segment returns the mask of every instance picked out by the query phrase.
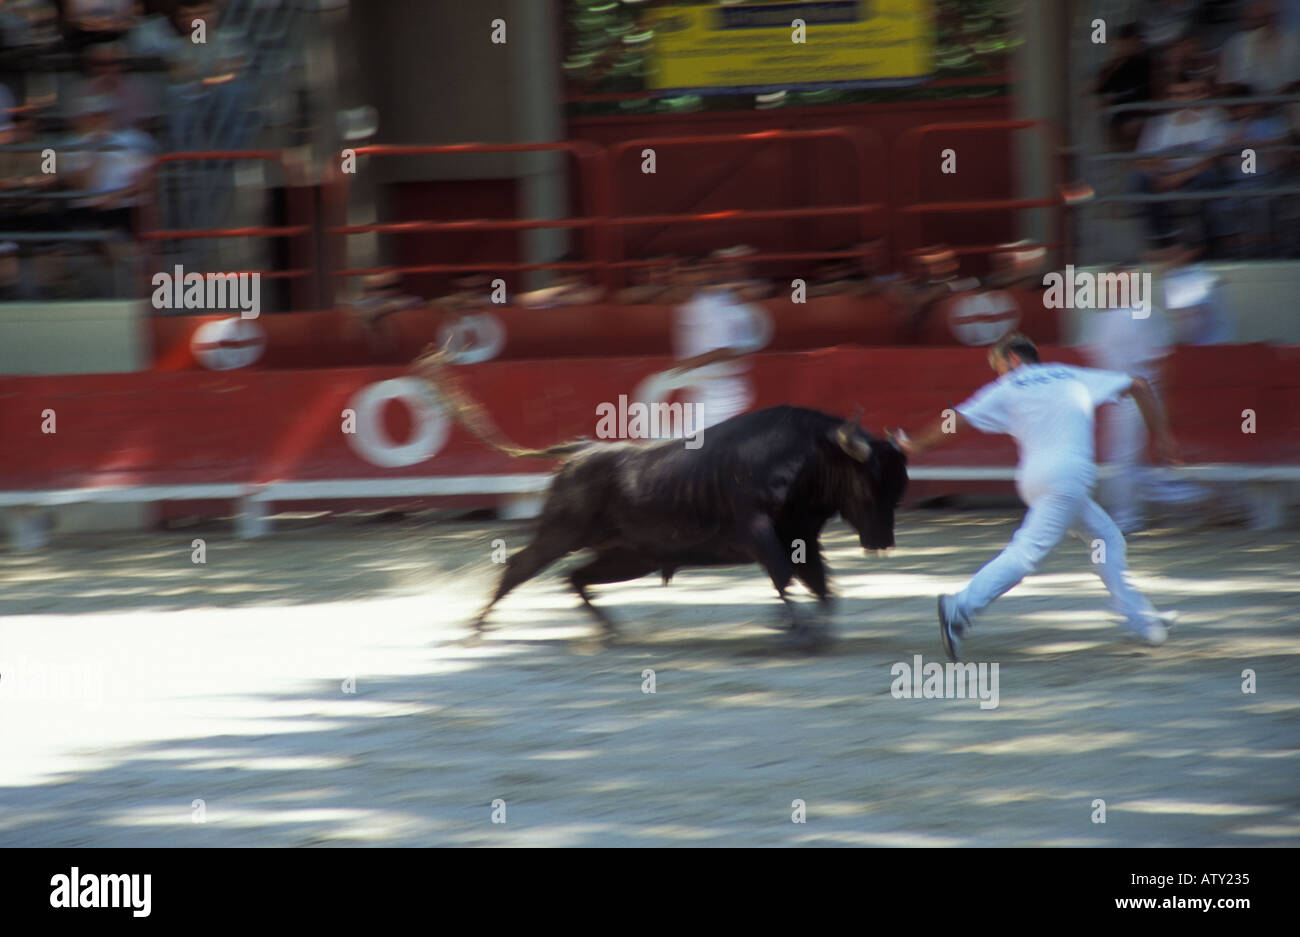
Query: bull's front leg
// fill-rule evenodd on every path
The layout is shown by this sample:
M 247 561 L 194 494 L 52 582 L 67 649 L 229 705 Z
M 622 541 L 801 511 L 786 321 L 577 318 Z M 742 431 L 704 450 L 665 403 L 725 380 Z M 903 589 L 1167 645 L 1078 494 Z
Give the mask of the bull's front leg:
M 793 646 L 807 651 L 824 645 L 830 637 L 827 615 L 829 601 L 816 538 L 802 545 L 804 552 L 802 558 L 806 561 L 809 550 L 817 556 L 817 568 L 821 577 L 814 573 L 812 579 L 818 585 L 810 587 L 822 602 L 822 615 L 806 621 L 801 617 L 787 591 L 790 582 L 796 573 L 795 556 L 801 545 L 783 542 L 770 517 L 761 513 L 752 518 L 748 526 L 749 537 L 756 560 L 765 568 L 786 608 L 790 623 L 790 641 Z M 802 572 L 800 577 L 809 582 Z
M 757 514 L 749 521 L 746 532 L 754 560 L 760 564 L 768 574 L 777 593 L 785 605 L 788 617 L 788 627 L 796 631 L 804 627 L 788 594 L 787 590 L 794 573 L 794 565 L 790 552 L 780 539 L 770 518 L 763 514 Z

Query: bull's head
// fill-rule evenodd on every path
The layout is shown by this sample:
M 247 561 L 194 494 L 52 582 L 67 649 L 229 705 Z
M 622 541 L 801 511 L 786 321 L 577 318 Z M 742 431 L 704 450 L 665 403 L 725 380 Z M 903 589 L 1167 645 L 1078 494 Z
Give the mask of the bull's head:
M 907 485 L 906 458 L 898 448 L 887 441 L 874 439 L 857 424 L 862 411 L 858 408 L 851 418 L 831 431 L 830 439 L 850 462 L 839 475 L 837 506 L 841 515 L 859 532 L 861 546 L 868 550 L 880 550 L 894 546 L 894 514 Z

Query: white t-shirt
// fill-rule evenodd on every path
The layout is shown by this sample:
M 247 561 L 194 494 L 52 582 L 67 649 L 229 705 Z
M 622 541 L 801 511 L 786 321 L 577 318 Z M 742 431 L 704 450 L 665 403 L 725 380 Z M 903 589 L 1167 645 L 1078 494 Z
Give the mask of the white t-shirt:
M 674 344 L 677 359 L 687 359 L 723 348 L 733 348 L 748 352 L 757 350 L 763 344 L 763 310 L 740 301 L 728 289 L 709 289 L 698 292 L 679 308 L 675 324 Z M 744 374 L 749 368 L 743 359 L 713 363 L 697 371 L 700 376 L 723 376 Z
M 711 288 L 700 291 L 679 307 L 674 330 L 674 350 L 679 361 L 724 348 L 731 348 L 746 352 L 756 351 L 766 343 L 766 313 L 761 308 L 742 302 L 727 288 Z M 743 358 L 714 363 L 694 370 L 692 401 L 703 405 L 703 425 L 710 426 L 745 411 L 752 404 L 752 392 L 747 378 L 748 364 Z
M 1156 155 L 1173 149 L 1192 148 L 1206 152 L 1225 146 L 1230 138 L 1230 128 L 1222 112 L 1216 108 L 1198 108 L 1178 111 L 1149 120 L 1138 143 L 1137 152 L 1146 155 Z M 1201 161 L 1204 157 L 1185 156 L 1168 158 L 1169 167 L 1175 171 L 1182 171 Z
M 1149 381 L 1158 373 L 1160 361 L 1170 354 L 1173 342 L 1167 318 L 1161 306 L 1153 302 L 1146 311 L 1147 318 L 1136 318 L 1134 309 L 1113 308 L 1086 310 L 1079 342 L 1092 366 L 1102 369 L 1146 377 Z
M 1054 483 L 1077 482 L 1090 486 L 1096 482 L 1094 435 L 1095 409 L 1103 403 L 1112 402 L 1131 387 L 1134 378 L 1123 373 L 1057 364 L 1024 364 L 982 388 L 955 409 L 978 430 L 987 433 L 1005 433 L 1014 436 L 1020 453 L 1016 479 L 1026 501 Z

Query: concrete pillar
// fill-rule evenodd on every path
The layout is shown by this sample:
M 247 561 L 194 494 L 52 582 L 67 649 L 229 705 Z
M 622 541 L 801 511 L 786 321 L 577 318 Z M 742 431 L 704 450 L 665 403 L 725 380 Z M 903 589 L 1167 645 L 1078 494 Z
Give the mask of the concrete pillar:
M 1064 132 L 1067 114 L 1068 76 L 1067 65 L 1069 14 L 1067 4 L 1054 2 L 1032 2 L 1021 5 L 1020 33 L 1024 41 L 1015 52 L 1015 116 L 1022 119 L 1044 119 L 1052 121 Z M 1018 161 L 1016 176 L 1018 198 L 1036 198 L 1055 194 L 1052 185 L 1053 161 L 1059 157 L 1033 131 L 1018 131 L 1015 149 Z M 1019 211 L 1018 229 L 1022 238 L 1045 241 L 1053 239 L 1055 232 L 1052 222 L 1053 213 L 1051 209 Z
M 509 21 L 514 32 L 510 41 L 520 43 L 511 59 L 512 131 L 520 142 L 543 142 L 560 140 L 563 134 L 563 91 L 559 73 L 560 52 L 556 33 L 555 0 L 511 0 Z M 522 212 L 529 218 L 559 218 L 567 214 L 566 166 L 570 157 L 557 153 L 523 154 L 520 160 Z M 558 257 L 581 242 L 580 232 L 569 233 L 566 229 L 540 229 L 528 232 L 524 241 L 526 262 L 544 262 Z M 541 286 L 547 278 L 544 271 L 529 273 L 525 278 L 530 287 Z
M 564 132 L 555 0 L 433 0 L 420 4 L 395 3 L 353 4 L 350 10 L 356 86 L 341 93 L 345 107 L 368 102 L 379 111 L 379 131 L 375 142 L 420 144 L 545 142 L 559 140 Z M 513 178 L 519 182 L 519 212 L 525 217 L 560 217 L 567 214 L 566 157 L 560 154 L 480 155 L 374 159 L 363 171 L 377 184 L 414 180 L 494 179 Z M 566 231 L 535 231 L 523 238 L 525 260 L 538 263 L 554 259 L 566 251 Z M 506 43 L 492 43 L 493 22 L 504 20 Z

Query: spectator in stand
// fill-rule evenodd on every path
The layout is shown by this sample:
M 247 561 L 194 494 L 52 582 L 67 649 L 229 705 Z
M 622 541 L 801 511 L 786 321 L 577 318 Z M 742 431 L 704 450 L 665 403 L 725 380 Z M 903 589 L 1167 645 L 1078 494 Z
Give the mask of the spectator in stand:
M 390 272 L 364 277 L 361 296 L 350 305 L 354 322 L 364 333 L 373 355 L 384 356 L 396 354 L 401 336 L 389 317 L 405 309 L 418 308 L 426 304 L 422 298 L 403 293 L 400 273 Z
M 19 50 L 30 48 L 33 43 L 33 37 L 27 18 L 12 9 L 12 5 L 6 5 L 5 0 L 0 0 L 0 53 L 5 53 L 0 60 L 0 83 L 11 93 L 14 100 L 25 101 L 27 80 L 25 62 L 8 54 Z
M 552 286 L 526 293 L 519 294 L 518 301 L 520 305 L 531 308 L 542 308 L 560 306 L 590 305 L 603 302 L 605 292 L 602 287 L 590 283 L 581 271 L 565 270 L 560 272 L 556 281 Z M 579 263 L 577 255 L 571 253 L 559 258 L 559 263 Z
M 38 196 L 57 185 L 57 174 L 42 172 L 42 156 L 38 150 L 1 150 L 0 159 L 0 223 L 6 230 L 35 231 L 58 228 L 54 218 L 55 202 Z M 62 260 L 58 247 L 44 248 L 10 242 L 8 253 L 9 275 L 4 286 L 8 298 L 36 300 L 48 285 L 58 281 Z M 32 112 L 17 112 L 10 121 L 6 112 L 0 112 L 0 145 L 30 145 L 36 141 L 36 122 Z M 0 98 L 6 93 L 0 88 Z
M 75 88 L 74 101 L 90 97 L 107 99 L 112 103 L 114 129 L 152 132 L 159 116 L 159 108 L 154 90 L 148 82 L 137 75 L 128 73 L 124 66 L 124 47 L 120 42 L 91 45 L 84 54 L 86 76 Z
M 169 83 L 163 92 L 171 148 L 180 150 L 202 148 L 206 145 L 203 121 L 214 110 L 237 114 L 251 106 L 242 78 L 245 57 L 236 37 L 222 29 L 218 7 L 203 0 L 181 0 L 170 17 L 157 16 L 141 21 L 128 38 L 128 48 L 136 55 L 163 59 L 168 65 Z M 222 148 L 239 149 L 246 145 L 250 130 L 247 121 L 234 120 L 230 122 L 231 135 L 222 141 Z M 201 29 L 204 42 L 194 42 Z
M 1247 84 L 1260 94 L 1282 94 L 1294 89 L 1300 81 L 1300 30 L 1283 27 L 1275 0 L 1252 0 L 1248 8 L 1246 28 L 1227 41 L 1222 54 L 1221 80 L 1230 84 Z
M 1181 39 L 1160 55 L 1156 74 L 1155 93 L 1164 99 L 1168 97 L 1171 86 L 1177 83 L 1182 75 L 1190 75 L 1206 82 L 1208 90 L 1212 90 L 1217 86 L 1218 63 L 1215 57 L 1206 51 L 1200 38 L 1194 34 Z
M 1193 0 L 1145 0 L 1138 23 L 1150 49 L 1161 50 L 1168 48 L 1188 34 L 1194 26 L 1197 12 L 1197 3 Z
M 984 289 L 1005 289 L 1026 288 L 1031 289 L 1042 286 L 1042 276 L 1047 267 L 1047 250 L 1026 240 L 999 245 L 1002 249 L 990 256 L 990 273 L 980 282 Z
M 74 136 L 59 148 L 62 171 L 58 175 L 62 184 L 83 194 L 72 203 L 72 222 L 78 226 L 114 232 L 119 236 L 99 243 L 115 274 L 135 257 L 131 235 L 134 225 L 134 209 L 141 201 L 147 178 L 146 170 L 156 152 L 156 146 L 148 136 L 134 129 L 113 129 L 113 104 L 105 98 L 87 98 L 79 102 L 74 124 Z
M 880 276 L 884 261 L 884 249 L 883 240 L 877 239 L 872 241 L 837 247 L 836 251 L 856 251 L 856 256 L 829 260 L 819 265 L 814 280 L 808 291 L 808 296 L 843 295 L 867 296 L 880 292 L 896 278 Z
M 835 295 L 861 295 L 866 291 L 868 279 L 861 270 L 860 262 L 853 258 L 834 258 L 819 263 L 815 269 L 813 280 L 808 287 L 807 294 L 809 298 Z M 849 246 L 840 246 L 836 250 L 849 250 Z
M 685 301 L 690 296 L 676 283 L 678 260 L 672 254 L 648 259 L 655 263 L 632 268 L 633 284 L 619 291 L 616 297 L 616 302 L 624 304 L 658 304 L 667 303 L 674 304 Z
M 36 150 L 0 150 L 0 193 L 34 193 L 38 190 L 52 188 L 57 181 L 57 174 L 42 172 L 42 155 Z M 32 144 L 36 140 L 34 116 L 26 112 L 19 112 L 10 117 L 7 108 L 2 107 L 5 93 L 0 87 L 0 146 L 19 146 Z M 6 225 L 14 224 L 16 218 L 30 214 L 34 205 L 49 205 L 48 201 L 35 200 L 25 203 L 20 195 L 17 199 L 5 197 L 3 212 Z
M 1107 107 L 1150 101 L 1153 95 L 1154 63 L 1136 23 L 1130 23 L 1121 27 L 1115 42 L 1115 54 L 1100 70 L 1093 90 Z M 1136 143 L 1141 130 L 1145 114 L 1139 111 L 1127 111 L 1113 115 L 1108 124 L 1113 144 L 1122 149 L 1131 150 Z
M 105 98 L 91 97 L 80 100 L 74 122 L 74 135 L 61 147 L 63 172 L 58 173 L 65 185 L 86 194 L 74 202 L 83 222 L 89 222 L 93 227 L 130 233 L 132 226 L 132 210 L 140 201 L 145 170 L 156 151 L 153 141 L 141 132 L 130 129 L 114 129 L 114 103 Z
M 0 0 L 0 49 L 8 50 L 21 48 L 31 43 L 31 36 L 28 19 L 20 13 L 14 11 L 11 4 L 6 4 L 4 0 Z
M 486 274 L 476 273 L 457 278 L 452 281 L 453 292 L 435 300 L 435 305 L 446 312 L 458 314 L 486 307 L 492 305 L 490 298 L 490 279 Z
M 91 44 L 119 39 L 126 35 L 137 23 L 142 12 L 140 0 L 64 0 L 63 11 L 64 32 L 70 47 L 75 51 L 81 51 Z
M 913 251 L 908 260 L 908 266 L 905 276 L 891 284 L 888 292 L 901 311 L 903 318 L 901 326 L 911 341 L 917 340 L 924 329 L 933 306 L 938 300 L 970 287 L 968 283 L 957 279 L 960 263 L 955 252 L 947 244 L 935 244 Z
M 1229 184 L 1247 193 L 1254 189 L 1264 189 L 1284 185 L 1285 152 L 1266 148 L 1285 144 L 1289 139 L 1289 128 L 1278 107 L 1254 103 L 1245 103 L 1230 108 L 1230 141 L 1234 150 L 1226 154 L 1223 161 L 1225 176 Z M 1239 258 L 1264 256 L 1268 249 L 1271 233 L 1277 230 L 1273 210 L 1276 200 L 1265 196 L 1228 201 L 1226 214 L 1234 224 L 1232 255 Z M 1235 85 L 1230 88 L 1228 94 L 1233 97 L 1249 97 L 1255 92 L 1247 85 Z M 1244 172 L 1247 163 L 1241 153 L 1247 149 L 1254 150 L 1254 172 Z
M 1135 190 L 1144 194 L 1201 191 L 1225 187 L 1226 182 L 1218 162 L 1219 152 L 1229 144 L 1229 126 L 1225 114 L 1217 108 L 1197 105 L 1208 96 L 1208 85 L 1204 78 L 1185 71 L 1169 89 L 1169 100 L 1180 102 L 1182 107 L 1161 112 L 1149 120 L 1139 140 L 1137 152 L 1151 158 L 1140 160 L 1133 182 Z M 1148 234 L 1151 238 L 1159 238 L 1172 228 L 1169 201 L 1145 202 Z M 1223 236 L 1222 210 L 1208 200 L 1201 202 L 1202 221 L 1206 239 L 1213 240 Z

